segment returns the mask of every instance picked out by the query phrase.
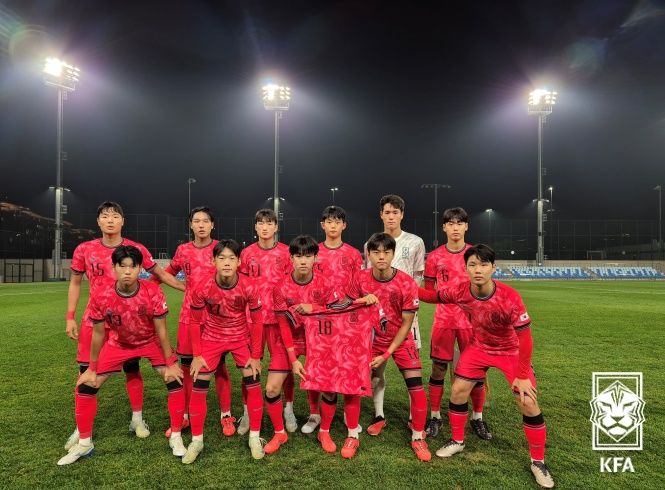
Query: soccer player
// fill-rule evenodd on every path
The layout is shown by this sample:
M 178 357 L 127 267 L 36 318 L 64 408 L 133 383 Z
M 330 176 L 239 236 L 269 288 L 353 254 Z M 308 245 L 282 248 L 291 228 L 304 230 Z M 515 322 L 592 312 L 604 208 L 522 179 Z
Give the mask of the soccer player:
M 181 462 L 187 464 L 193 463 L 203 449 L 203 431 L 207 408 L 206 398 L 212 373 L 214 373 L 225 354 L 231 353 L 238 368 L 242 371 L 243 381 L 247 391 L 247 400 L 250 430 L 249 435 L 249 445 L 253 459 L 261 459 L 264 455 L 263 446 L 259 437 L 263 411 L 262 407 L 260 373 L 261 369 L 262 331 L 261 300 L 254 283 L 244 274 L 239 273 L 241 246 L 235 240 L 221 240 L 213 249 L 214 272 L 192 288 L 189 327 L 193 356 L 190 370 L 193 381 L 193 389 L 190 402 L 190 419 L 192 440 Z M 247 323 L 247 308 L 250 312 L 251 324 Z M 207 314 L 204 319 L 204 307 Z
M 531 455 L 531 470 L 540 486 L 551 489 L 554 485 L 553 478 L 544 462 L 546 438 L 546 428 L 543 416 L 537 401 L 536 381 L 531 363 L 533 345 L 530 326 L 531 321 L 519 293 L 507 285 L 493 280 L 492 276 L 496 269 L 494 251 L 487 245 L 480 244 L 467 249 L 464 254 L 467 274 L 470 280 L 453 285 L 440 284 L 437 292 L 420 288 L 419 295 L 424 301 L 457 304 L 468 316 L 474 330 L 473 341 L 461 354 L 455 369 L 455 380 L 452 385 L 448 414 L 452 435 L 451 439 L 436 452 L 437 456 L 450 457 L 464 450 L 464 434 L 468 413 L 468 397 L 476 384 L 484 379 L 489 368 L 497 368 L 503 373 L 516 396 L 517 405 L 523 416 L 523 426 Z
M 119 245 L 112 253 L 112 265 L 117 281 L 109 286 L 97 287 L 91 296 L 87 312 L 93 326 L 88 367 L 78 379 L 76 394 L 76 419 L 80 434 L 79 440 L 57 464 L 68 465 L 83 457 L 92 455 L 94 448 L 91 437 L 97 406 L 97 392 L 110 375 L 119 372 L 125 362 L 131 359 L 147 358 L 153 367 L 163 376 L 168 392 L 168 409 L 171 421 L 171 433 L 169 444 L 175 456 L 183 456 L 185 450 L 180 431 L 184 412 L 184 392 L 181 385 L 183 373 L 177 363 L 177 357 L 170 345 L 165 318 L 168 312 L 164 294 L 158 286 L 148 281 L 139 280 L 143 257 L 139 248 L 129 245 Z M 106 332 L 105 325 L 109 331 L 109 339 L 105 342 Z
M 448 364 L 453 364 L 455 344 L 456 340 L 461 354 L 473 339 L 473 330 L 467 316 L 461 308 L 456 305 L 446 304 L 437 304 L 432 325 L 431 346 L 432 372 L 429 382 L 429 396 L 431 416 L 427 429 L 428 436 L 436 437 L 442 425 L 440 406 L 444 391 L 444 380 Z M 469 280 L 465 269 L 464 252 L 472 246 L 465 243 L 465 234 L 468 230 L 468 215 L 462 207 L 448 208 L 443 212 L 443 231 L 447 238 L 447 242 L 430 253 L 426 259 L 424 276 L 426 289 L 434 290 L 438 287 L 449 287 L 459 282 Z M 482 416 L 485 399 L 485 383 L 479 382 L 471 392 L 473 408 L 471 423 L 473 430 L 481 439 L 488 440 L 492 437 L 488 427 Z
M 184 290 L 184 286 L 171 275 L 162 270 L 154 261 L 147 249 L 142 245 L 122 237 L 121 233 L 124 222 L 124 214 L 120 205 L 112 201 L 105 201 L 97 208 L 97 222 L 103 237 L 78 244 L 74 252 L 71 264 L 71 276 L 68 293 L 66 320 L 66 334 L 72 339 L 78 341 L 77 354 L 77 361 L 79 365 L 79 375 L 88 368 L 93 327 L 88 306 L 84 311 L 80 330 L 75 318 L 75 314 L 81 291 L 81 286 L 84 274 L 87 276 L 90 288 L 89 295 L 91 299 L 98 290 L 111 288 L 115 282 L 111 257 L 115 249 L 122 245 L 132 245 L 139 249 L 143 257 L 142 266 L 165 283 L 178 290 Z M 143 394 L 143 382 L 137 360 L 128 359 L 123 367 L 126 377 L 126 387 L 132 411 L 130 429 L 140 438 L 148 437 L 150 433 L 142 416 Z M 70 436 L 65 445 L 67 451 L 78 442 L 79 432 L 78 427 Z
M 401 223 L 404 217 L 405 203 L 401 197 L 396 195 L 384 195 L 379 202 L 380 217 L 384 226 L 384 232 L 392 237 L 396 243 L 392 264 L 393 267 L 409 275 L 420 285 L 423 278 L 425 254 L 425 248 L 423 240 L 418 236 L 402 230 Z M 376 370 L 373 380 L 373 393 L 374 403 L 378 413 L 383 415 L 383 402 L 386 385 L 384 373 L 385 368 Z M 411 329 L 415 347 L 419 350 L 421 346 L 421 342 L 417 312 L 414 315 Z M 366 429 L 370 435 L 378 435 L 382 427 L 381 423 L 375 427 L 370 426 Z M 365 248 L 365 268 L 371 267 L 366 243 Z
M 322 306 L 338 300 L 324 275 L 314 270 L 314 266 L 319 247 L 314 238 L 302 234 L 292 240 L 289 246 L 289 250 L 293 271 L 276 284 L 273 291 L 273 306 L 279 325 L 277 336 L 270 339 L 272 346 L 265 397 L 266 407 L 276 434 L 265 446 L 265 452 L 269 454 L 277 452 L 281 446 L 288 441 L 288 436 L 284 430 L 284 424 L 282 418 L 282 401 L 280 395 L 284 383 L 292 369 L 292 359 L 306 354 L 305 335 L 302 328 L 293 333 L 286 317 L 289 306 L 300 305 L 303 310 L 309 310 L 312 304 Z M 319 439 L 325 447 L 325 436 L 331 442 L 326 430 L 326 434 L 319 433 Z M 287 352 L 288 345 L 293 345 L 295 350 Z
M 353 300 L 373 295 L 383 307 L 388 321 L 385 330 L 376 333 L 372 348 L 372 385 L 375 386 L 375 379 L 384 372 L 387 360 L 392 357 L 403 376 L 409 392 L 412 437 L 411 446 L 418 458 L 423 461 L 430 461 L 431 456 L 424 438 L 424 433 L 427 405 L 426 397 L 422 384 L 421 364 L 411 331 L 411 324 L 419 305 L 418 298 L 418 286 L 409 275 L 391 266 L 396 246 L 395 240 L 388 233 L 375 233 L 367 242 L 368 256 L 372 269 L 366 269 L 356 274 L 347 293 Z M 375 417 L 367 432 L 371 435 L 378 435 L 386 424 L 383 408 L 383 399 L 378 403 L 375 397 Z
M 345 291 L 354 273 L 362 268 L 362 258 L 359 251 L 350 245 L 342 241 L 342 234 L 346 227 L 346 214 L 343 208 L 336 206 L 328 206 L 323 210 L 321 218 L 321 226 L 325 234 L 325 240 L 319 244 L 316 266 L 318 272 L 325 274 L 335 291 Z M 304 433 L 312 433 L 320 423 L 319 403 L 320 393 L 308 389 L 308 399 L 310 407 L 310 417 L 300 430 Z
M 184 374 L 183 384 L 185 389 L 186 407 L 184 428 L 188 427 L 189 402 L 192 390 L 192 381 L 189 372 L 192 359 L 192 349 L 189 334 L 189 325 L 191 294 L 191 287 L 205 277 L 209 277 L 216 269 L 211 259 L 213 250 L 218 241 L 213 239 L 211 235 L 214 228 L 215 218 L 210 208 L 205 206 L 192 208 L 189 214 L 189 225 L 195 237 L 192 241 L 179 245 L 172 260 L 165 270 L 169 273 L 175 275 L 182 271 L 186 278 L 186 288 L 179 320 L 177 344 L 177 351 Z M 228 370 L 223 359 L 215 373 L 215 385 L 220 405 L 220 422 L 224 436 L 232 436 L 236 431 L 234 423 L 236 419 L 231 416 L 231 383 Z M 166 436 L 171 435 L 167 429 Z
M 260 209 L 255 215 L 255 229 L 257 236 L 257 242 L 243 249 L 241 254 L 242 270 L 255 280 L 259 290 L 263 306 L 264 340 L 267 344 L 269 353 L 272 357 L 275 344 L 279 344 L 279 326 L 274 314 L 273 301 L 273 288 L 291 269 L 289 250 L 288 246 L 277 241 L 276 236 L 279 228 L 277 215 L 270 209 Z M 297 422 L 293 409 L 294 390 L 293 375 L 289 373 L 285 382 L 284 389 L 285 398 L 284 415 L 287 432 L 293 432 L 297 430 Z M 249 420 L 247 414 L 247 406 L 244 402 L 244 413 L 239 422 L 238 433 L 243 436 L 249 429 Z M 245 391 L 243 386 L 243 401 L 245 396 Z

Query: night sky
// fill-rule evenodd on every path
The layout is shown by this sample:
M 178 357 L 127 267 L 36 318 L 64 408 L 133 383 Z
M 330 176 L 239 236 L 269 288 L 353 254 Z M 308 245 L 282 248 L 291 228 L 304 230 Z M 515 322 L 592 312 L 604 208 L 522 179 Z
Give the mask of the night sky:
M 40 72 L 45 55 L 57 55 L 82 68 L 82 82 L 65 104 L 65 185 L 73 191 L 66 197 L 72 222 L 107 198 L 122 202 L 127 213 L 163 213 L 179 216 L 187 211 L 187 177 L 194 177 L 192 205 L 207 203 L 224 216 L 251 216 L 273 193 L 273 116 L 262 107 L 260 88 L 266 76 L 282 76 L 292 88 L 292 105 L 281 126 L 282 191 L 287 217 L 315 217 L 331 200 L 330 186 L 340 188 L 335 200 L 358 220 L 377 216 L 379 196 L 396 192 L 407 200 L 406 217 L 431 218 L 433 192 L 419 189 L 422 183 L 445 183 L 454 187 L 440 194 L 440 209 L 461 204 L 474 216 L 491 207 L 501 217 L 535 216 L 537 139 L 536 118 L 527 116 L 527 93 L 540 84 L 559 91 L 558 102 L 546 125 L 544 147 L 545 187 L 554 185 L 554 205 L 561 218 L 657 219 L 657 184 L 665 184 L 665 2 L 650 1 L 538 1 L 408 2 L 352 1 L 338 2 L 52 1 L 0 1 L 0 197 L 52 217 L 55 164 L 56 92 L 43 84 Z

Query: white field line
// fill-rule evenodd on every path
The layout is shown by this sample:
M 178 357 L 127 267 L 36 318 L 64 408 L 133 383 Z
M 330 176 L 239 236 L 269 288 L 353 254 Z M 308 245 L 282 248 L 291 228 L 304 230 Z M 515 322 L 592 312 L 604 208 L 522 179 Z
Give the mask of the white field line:
M 65 291 L 63 290 L 58 290 L 54 291 L 44 291 L 24 292 L 4 293 L 0 293 L 0 298 L 12 296 L 25 295 L 47 294 L 54 294 L 56 293 L 61 294 Z
M 597 295 L 606 292 L 626 293 L 644 295 L 665 295 L 665 290 L 661 291 L 645 290 L 635 290 L 625 289 L 627 290 L 619 289 L 599 289 L 570 286 L 557 286 L 555 290 L 562 289 L 568 289 L 585 291 Z M 524 292 L 529 293 L 533 292 L 544 293 L 549 293 L 553 291 L 553 289 L 525 289 Z

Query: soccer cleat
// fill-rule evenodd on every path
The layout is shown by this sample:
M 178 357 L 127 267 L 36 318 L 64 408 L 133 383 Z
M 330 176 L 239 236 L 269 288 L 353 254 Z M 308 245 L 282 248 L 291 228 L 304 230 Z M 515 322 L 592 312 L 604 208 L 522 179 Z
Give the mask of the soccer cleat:
M 181 435 L 172 435 L 169 439 L 169 446 L 172 450 L 172 454 L 177 457 L 181 457 L 185 455 L 187 450 L 184 445 L 183 440 Z
M 185 430 L 185 429 L 189 428 L 190 424 L 188 417 L 182 420 L 184 421 L 183 422 L 181 428 L 181 430 Z M 170 438 L 171 436 L 171 428 L 169 427 L 165 432 L 164 434 L 166 438 Z
M 411 446 L 415 453 L 418 459 L 422 461 L 429 462 L 431 459 L 431 452 L 429 451 L 427 443 L 423 439 L 419 439 L 411 442 Z
M 285 433 L 275 433 L 272 439 L 267 443 L 263 449 L 266 454 L 272 454 L 278 451 L 280 447 L 288 441 L 288 435 Z
M 531 470 L 538 484 L 539 485 L 544 488 L 553 488 L 555 484 L 552 476 L 546 464 L 542 461 L 533 461 L 531 464 Z
M 77 427 L 72 434 L 69 437 L 64 446 L 64 450 L 68 451 L 79 442 L 80 433 L 79 432 Z
M 373 420 L 371 424 L 367 428 L 367 433 L 372 436 L 378 436 L 386 424 L 385 418 L 381 416 L 376 416 Z
M 456 441 L 451 439 L 443 445 L 440 449 L 435 452 L 438 457 L 447 458 L 453 456 L 453 455 L 463 451 L 465 447 L 465 444 Z
M 129 429 L 130 432 L 134 432 L 138 438 L 147 438 L 150 434 L 149 427 L 143 419 L 138 420 L 133 420 L 130 422 Z
M 332 453 L 336 452 L 336 445 L 330 436 L 329 432 L 323 432 L 319 431 L 317 437 L 321 443 L 322 447 L 325 452 Z
M 443 423 L 442 419 L 434 417 L 430 419 L 425 431 L 429 437 L 436 437 L 439 433 Z
M 298 428 L 297 420 L 294 413 L 292 411 L 288 411 L 284 410 L 284 424 L 287 431 L 291 433 L 295 432 Z
M 238 426 L 237 428 L 237 432 L 239 435 L 243 435 L 249 432 L 250 425 L 249 423 L 249 419 L 248 415 L 243 415 L 239 420 Z
M 250 436 L 248 442 L 249 447 L 251 451 L 251 454 L 254 459 L 261 459 L 265 456 L 264 446 L 266 443 L 266 441 L 258 436 Z
M 474 432 L 480 439 L 485 440 L 492 440 L 492 435 L 487 424 L 484 420 L 480 419 L 471 420 L 470 424 Z
M 321 416 L 317 414 L 313 414 L 309 416 L 307 421 L 301 428 L 301 432 L 305 434 L 309 434 L 314 432 L 316 428 L 320 425 L 321 420 Z
M 78 443 L 69 449 L 68 454 L 62 457 L 56 464 L 62 466 L 71 464 L 81 458 L 92 456 L 94 453 L 94 444 L 86 445 L 82 445 Z
M 182 464 L 190 464 L 194 462 L 202 451 L 204 447 L 203 441 L 193 441 L 188 446 L 184 455 L 182 458 Z
M 226 416 L 219 419 L 222 427 L 222 431 L 223 435 L 229 437 L 234 435 L 236 431 L 235 424 L 236 418 L 231 416 Z
M 354 457 L 359 447 L 359 439 L 352 437 L 347 437 L 341 450 L 341 457 L 349 459 Z

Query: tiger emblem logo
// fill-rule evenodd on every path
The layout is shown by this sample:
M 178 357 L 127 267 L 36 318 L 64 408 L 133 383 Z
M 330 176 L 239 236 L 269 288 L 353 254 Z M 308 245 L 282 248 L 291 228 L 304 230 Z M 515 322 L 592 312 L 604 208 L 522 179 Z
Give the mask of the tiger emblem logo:
M 592 412 L 590 420 L 597 428 L 616 442 L 619 442 L 638 428 L 644 421 L 644 407 L 645 403 L 640 397 L 619 381 L 615 381 L 597 395 L 590 403 Z

